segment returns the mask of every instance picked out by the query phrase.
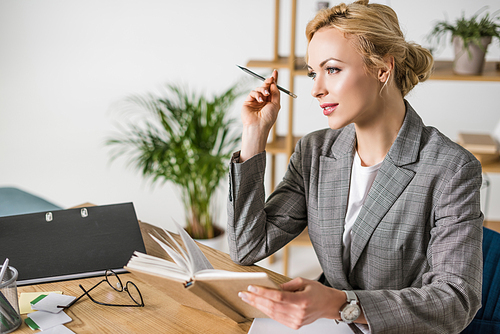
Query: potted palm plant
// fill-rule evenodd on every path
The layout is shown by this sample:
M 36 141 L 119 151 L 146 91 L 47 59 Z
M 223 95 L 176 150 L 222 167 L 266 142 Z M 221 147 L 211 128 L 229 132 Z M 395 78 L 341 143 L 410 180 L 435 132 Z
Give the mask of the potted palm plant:
M 500 25 L 498 21 L 499 18 L 486 12 L 480 20 L 478 12 L 469 19 L 466 19 L 464 14 L 452 24 L 447 21 L 441 21 L 437 22 L 427 38 L 430 40 L 436 40 L 438 44 L 442 37 L 451 33 L 451 39 L 454 49 L 455 57 L 453 65 L 453 69 L 456 74 L 467 75 L 474 75 L 482 73 L 484 66 L 484 61 L 487 48 L 493 38 L 500 38 Z
M 159 96 L 151 94 L 131 96 L 124 101 L 129 112 L 126 123 L 119 126 L 119 133 L 106 143 L 114 147 L 112 158 L 123 155 L 128 156 L 129 163 L 139 169 L 141 173 L 153 183 L 170 181 L 180 189 L 186 214 L 186 229 L 194 239 L 210 239 L 220 233 L 221 229 L 214 225 L 214 195 L 223 177 L 227 175 L 228 162 L 231 154 L 240 143 L 240 132 L 235 132 L 232 126 L 235 121 L 228 113 L 230 106 L 241 93 L 236 84 L 219 95 L 208 98 L 200 95 L 189 93 L 181 87 L 167 84 L 165 91 Z

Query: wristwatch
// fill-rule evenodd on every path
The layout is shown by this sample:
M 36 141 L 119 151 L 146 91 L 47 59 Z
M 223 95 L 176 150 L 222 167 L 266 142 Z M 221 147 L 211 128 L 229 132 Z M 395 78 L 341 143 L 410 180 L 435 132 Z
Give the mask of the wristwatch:
M 347 301 L 346 305 L 342 308 L 340 312 L 341 320 L 342 321 L 349 324 L 356 320 L 357 320 L 361 313 L 361 310 L 358 303 L 358 299 L 356 295 L 353 291 L 347 291 L 343 290 L 347 297 Z

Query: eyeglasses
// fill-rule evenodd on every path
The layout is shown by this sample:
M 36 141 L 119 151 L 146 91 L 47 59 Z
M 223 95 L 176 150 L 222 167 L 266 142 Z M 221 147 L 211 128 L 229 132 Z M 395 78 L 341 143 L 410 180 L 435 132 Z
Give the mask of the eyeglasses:
M 112 270 L 107 269 L 105 273 L 105 278 L 96 284 L 91 288 L 87 290 L 79 283 L 79 287 L 85 292 L 83 294 L 74 300 L 66 306 L 57 306 L 60 308 L 68 308 L 74 304 L 84 296 L 88 296 L 92 302 L 102 305 L 106 306 L 129 307 L 144 307 L 143 297 L 138 288 L 132 281 L 127 281 L 124 287 L 121 280 L 117 274 Z M 103 282 L 107 282 L 110 287 L 116 291 L 121 292 L 126 291 L 131 300 L 135 303 L 133 304 L 112 304 L 108 303 L 100 302 L 94 299 L 89 293 L 93 290 Z

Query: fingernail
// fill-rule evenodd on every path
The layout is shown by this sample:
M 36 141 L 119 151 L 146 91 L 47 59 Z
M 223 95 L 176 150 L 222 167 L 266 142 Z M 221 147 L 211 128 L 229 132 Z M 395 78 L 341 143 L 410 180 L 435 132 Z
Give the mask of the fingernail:
M 257 293 L 258 289 L 257 291 L 257 288 L 251 285 L 249 285 L 247 289 L 248 289 L 248 291 L 253 293 Z
M 265 95 L 269 95 L 269 91 L 267 90 L 265 90 L 264 93 Z
M 262 97 L 258 97 L 258 101 L 260 102 L 264 102 L 263 101 Z
M 248 303 L 250 301 L 247 299 L 247 295 L 245 293 L 239 292 L 238 295 L 243 301 Z

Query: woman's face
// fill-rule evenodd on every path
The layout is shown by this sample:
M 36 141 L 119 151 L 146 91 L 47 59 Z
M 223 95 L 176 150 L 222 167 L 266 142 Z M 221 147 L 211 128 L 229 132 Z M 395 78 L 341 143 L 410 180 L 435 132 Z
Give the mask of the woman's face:
M 308 46 L 308 62 L 309 76 L 315 81 L 311 92 L 312 96 L 318 99 L 324 115 L 328 117 L 329 128 L 338 129 L 351 123 L 355 123 L 360 126 L 368 124 L 373 118 L 380 107 L 381 99 L 379 95 L 381 84 L 374 73 L 366 73 L 362 57 L 353 46 L 351 40 L 345 38 L 341 32 L 333 28 L 323 28 L 315 33 Z

